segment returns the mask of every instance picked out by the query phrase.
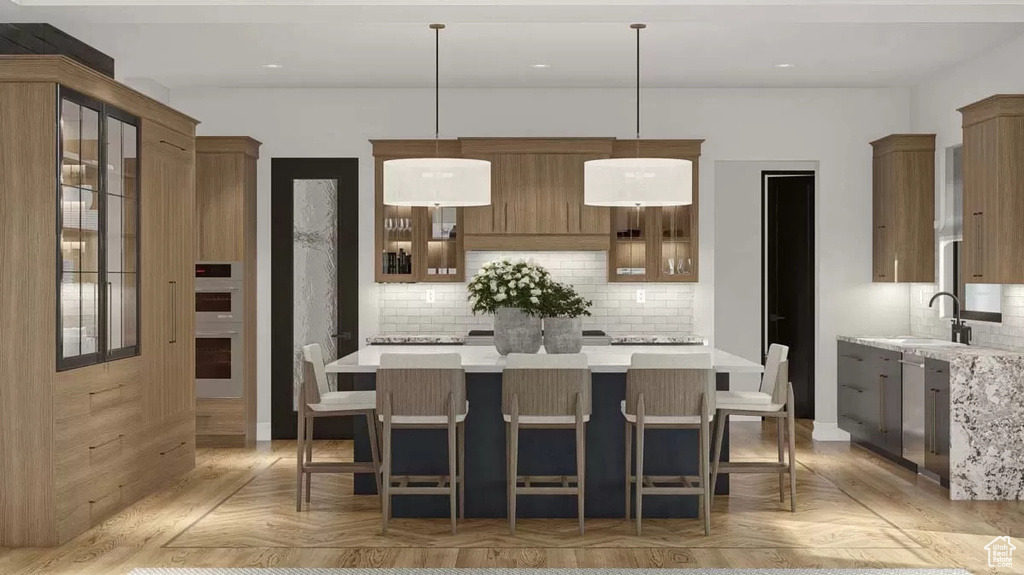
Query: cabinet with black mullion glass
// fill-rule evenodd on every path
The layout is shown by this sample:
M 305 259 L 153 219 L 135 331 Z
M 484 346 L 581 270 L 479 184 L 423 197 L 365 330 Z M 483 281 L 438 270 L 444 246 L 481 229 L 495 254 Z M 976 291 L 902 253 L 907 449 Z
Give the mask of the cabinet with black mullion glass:
M 57 363 L 60 370 L 75 368 L 138 354 L 139 184 L 138 119 L 115 108 L 62 87 L 59 91 L 58 176 L 58 264 Z

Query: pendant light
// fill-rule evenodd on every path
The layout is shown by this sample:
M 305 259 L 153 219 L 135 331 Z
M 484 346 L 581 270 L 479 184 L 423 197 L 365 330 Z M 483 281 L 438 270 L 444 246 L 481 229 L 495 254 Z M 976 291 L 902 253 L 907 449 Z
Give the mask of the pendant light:
M 435 31 L 435 157 L 398 159 L 388 160 L 383 163 L 383 204 L 396 206 L 447 207 L 478 206 L 490 204 L 490 162 L 486 160 L 439 157 L 439 31 L 445 28 L 445 24 L 430 24 L 429 28 Z
M 636 32 L 636 128 L 637 150 L 636 157 L 591 160 L 584 163 L 584 201 L 585 205 L 620 207 L 646 207 L 686 205 L 692 204 L 692 162 L 688 160 L 667 158 L 640 157 L 640 31 L 647 27 L 644 23 L 630 25 Z

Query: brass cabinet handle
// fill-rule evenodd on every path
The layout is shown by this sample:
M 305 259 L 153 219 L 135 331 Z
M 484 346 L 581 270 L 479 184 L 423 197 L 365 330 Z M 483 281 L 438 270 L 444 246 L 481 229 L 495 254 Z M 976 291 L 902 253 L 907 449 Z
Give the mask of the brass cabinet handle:
M 183 152 L 187 151 L 187 149 L 178 145 L 173 143 L 166 140 L 160 140 L 160 143 L 163 144 L 170 146 L 179 150 Z
M 930 453 L 934 455 L 940 455 L 937 446 L 937 396 L 940 390 L 935 388 L 930 388 L 931 398 L 931 411 L 932 413 L 930 430 L 931 440 L 929 450 Z
M 841 354 L 842 355 L 839 357 L 843 357 L 856 360 L 857 361 L 863 361 L 863 358 L 857 356 L 845 354 Z
M 858 425 L 863 425 L 863 423 L 847 414 L 842 414 L 843 418 L 853 422 Z
M 119 384 L 115 386 L 96 391 L 90 392 L 87 394 L 90 396 L 106 393 L 111 391 L 118 390 L 124 387 L 124 384 Z
M 177 318 L 176 281 L 168 281 L 169 286 L 171 305 L 170 304 L 171 322 L 171 333 L 169 343 L 177 343 Z
M 859 393 L 863 393 L 863 390 L 858 388 L 843 384 L 841 384 L 841 386 L 856 392 Z
M 504 205 L 503 203 L 504 220 L 504 224 L 503 233 L 508 233 L 508 222 L 507 203 L 505 203 Z

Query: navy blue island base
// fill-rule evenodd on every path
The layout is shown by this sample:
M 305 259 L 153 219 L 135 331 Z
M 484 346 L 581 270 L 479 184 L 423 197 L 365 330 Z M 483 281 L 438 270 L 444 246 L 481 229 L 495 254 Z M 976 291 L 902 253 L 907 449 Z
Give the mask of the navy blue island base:
M 467 518 L 503 518 L 507 516 L 505 425 L 500 411 L 502 373 L 467 373 L 467 396 L 471 407 L 466 419 L 465 514 Z M 619 404 L 625 397 L 625 373 L 593 373 L 592 415 L 587 427 L 585 498 L 586 518 L 624 518 L 625 458 L 625 427 Z M 574 430 L 521 430 L 519 463 L 521 475 L 571 475 L 575 473 Z M 448 471 L 446 430 L 398 430 L 393 431 L 393 474 L 398 475 L 446 475 Z M 698 475 L 698 433 L 694 430 L 659 430 L 646 431 L 645 475 Z M 576 496 L 538 496 L 520 495 L 517 501 L 517 516 L 523 518 L 576 518 Z M 401 495 L 392 497 L 393 516 L 405 518 L 447 518 L 449 514 L 448 496 Z M 651 496 L 644 499 L 644 516 L 651 518 L 698 518 L 698 498 L 694 496 Z M 370 451 L 366 425 L 361 417 L 354 424 L 355 460 L 370 461 Z M 368 474 L 357 474 L 354 483 L 355 494 L 376 494 L 375 480 Z M 375 374 L 355 373 L 354 380 L 355 390 L 375 389 Z M 719 475 L 715 494 L 728 494 L 728 475 Z M 729 389 L 729 373 L 718 373 L 716 383 L 719 390 Z M 721 460 L 728 461 L 728 433 L 726 429 Z

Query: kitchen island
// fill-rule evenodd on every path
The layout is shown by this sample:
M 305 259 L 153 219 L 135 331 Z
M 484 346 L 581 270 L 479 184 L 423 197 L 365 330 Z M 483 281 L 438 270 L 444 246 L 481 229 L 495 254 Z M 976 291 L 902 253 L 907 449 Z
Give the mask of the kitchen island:
M 461 354 L 470 406 L 466 421 L 465 517 L 505 518 L 506 512 L 505 426 L 501 413 L 501 378 L 506 359 L 491 346 L 369 346 L 327 365 L 327 373 L 353 373 L 355 389 L 375 389 L 375 375 L 382 353 L 456 353 Z M 728 389 L 730 373 L 762 373 L 763 366 L 720 350 L 702 346 L 584 346 L 593 376 L 592 414 L 587 429 L 586 492 L 586 517 L 624 517 L 625 432 L 619 403 L 625 398 L 625 375 L 633 353 L 710 354 L 719 389 Z M 520 439 L 520 469 L 527 475 L 574 475 L 574 432 L 570 430 L 523 430 Z M 394 435 L 393 464 L 396 474 L 439 475 L 448 473 L 446 430 L 395 430 Z M 655 475 L 697 475 L 698 438 L 695 430 L 648 430 L 644 472 Z M 575 496 L 521 496 L 518 501 L 518 517 L 576 517 Z M 392 509 L 395 517 L 448 517 L 447 496 L 395 496 Z M 644 502 L 644 517 L 698 517 L 697 497 L 689 496 L 661 496 Z M 356 461 L 369 461 L 370 453 L 365 424 L 356 420 L 354 428 Z M 364 474 L 355 478 L 355 493 L 375 494 L 374 478 Z M 728 493 L 728 475 L 720 476 L 715 493 Z M 728 435 L 721 456 L 728 461 Z

